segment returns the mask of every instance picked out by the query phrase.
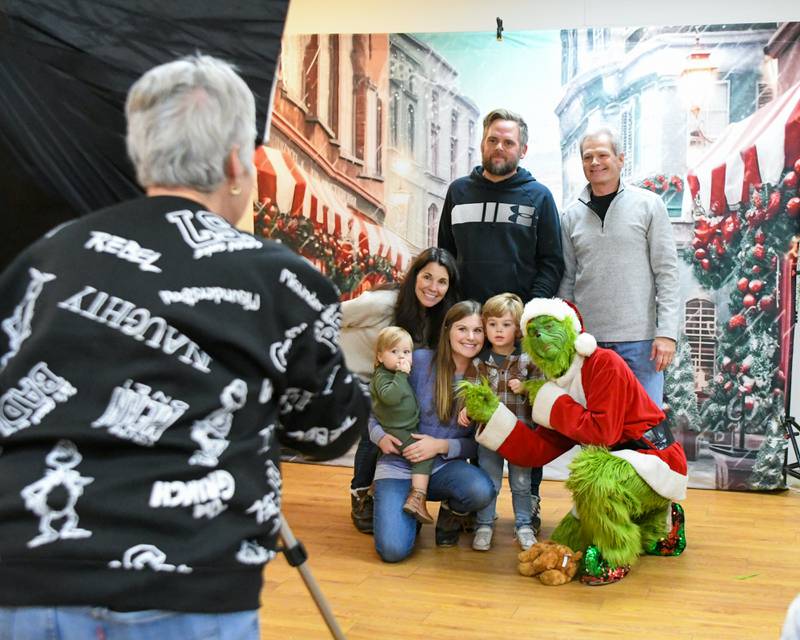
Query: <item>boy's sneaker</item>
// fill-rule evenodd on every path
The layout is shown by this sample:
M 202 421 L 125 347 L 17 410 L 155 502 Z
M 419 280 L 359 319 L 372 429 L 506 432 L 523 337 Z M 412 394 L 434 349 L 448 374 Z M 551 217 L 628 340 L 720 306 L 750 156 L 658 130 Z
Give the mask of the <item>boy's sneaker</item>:
M 493 533 L 492 527 L 485 525 L 480 525 L 476 529 L 472 544 L 472 548 L 477 551 L 486 551 L 490 550 Z
M 527 550 L 535 544 L 536 544 L 537 540 L 532 527 L 528 526 L 523 526 L 515 530 L 515 536 L 520 546 L 523 551 Z

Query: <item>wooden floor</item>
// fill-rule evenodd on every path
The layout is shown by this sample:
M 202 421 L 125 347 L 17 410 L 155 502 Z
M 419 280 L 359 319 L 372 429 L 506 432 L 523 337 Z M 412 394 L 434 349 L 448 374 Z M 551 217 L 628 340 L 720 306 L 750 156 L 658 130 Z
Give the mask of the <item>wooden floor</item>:
M 464 534 L 457 548 L 437 549 L 433 541 L 433 526 L 424 526 L 415 554 L 400 564 L 385 564 L 378 559 L 371 536 L 356 532 L 349 518 L 349 468 L 284 463 L 283 509 L 292 530 L 310 551 L 307 565 L 319 584 L 348 640 L 440 639 L 491 640 L 534 638 L 777 639 L 789 603 L 800 590 L 800 494 L 795 490 L 769 494 L 690 490 L 684 505 L 687 516 L 687 550 L 678 558 L 644 557 L 620 584 L 591 588 L 577 582 L 549 588 L 517 574 L 510 495 L 505 485 L 498 504 L 499 518 L 492 550 L 481 554 L 470 549 L 471 535 Z M 280 556 L 267 567 L 261 614 L 263 640 L 323 639 L 331 637 L 298 572 Z M 561 482 L 545 481 L 542 485 L 542 538 L 546 539 L 571 502 Z M 435 516 L 436 503 L 428 507 Z

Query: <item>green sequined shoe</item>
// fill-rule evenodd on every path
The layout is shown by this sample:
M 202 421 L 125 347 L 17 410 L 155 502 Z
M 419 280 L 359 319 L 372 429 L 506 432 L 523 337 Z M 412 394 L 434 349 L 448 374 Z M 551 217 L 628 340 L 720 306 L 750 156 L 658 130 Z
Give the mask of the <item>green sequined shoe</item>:
M 652 543 L 646 550 L 647 555 L 670 556 L 678 556 L 686 549 L 685 516 L 683 508 L 677 503 L 672 503 L 671 508 L 671 518 L 672 526 L 667 536 Z
M 589 586 L 601 586 L 615 583 L 620 581 L 627 575 L 630 570 L 630 565 L 612 566 L 603 558 L 599 549 L 594 545 L 590 545 L 586 550 L 584 558 L 584 572 L 579 581 Z

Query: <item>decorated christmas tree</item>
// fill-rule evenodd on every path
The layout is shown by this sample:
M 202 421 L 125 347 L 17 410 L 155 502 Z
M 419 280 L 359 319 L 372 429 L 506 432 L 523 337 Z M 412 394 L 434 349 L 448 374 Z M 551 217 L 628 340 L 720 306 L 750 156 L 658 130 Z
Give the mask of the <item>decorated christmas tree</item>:
M 764 442 L 759 450 L 753 469 L 750 480 L 751 487 L 756 490 L 770 490 L 783 486 L 783 465 L 787 442 L 782 423 L 784 413 L 778 402 L 773 404 L 773 414 L 767 418 L 767 423 Z
M 692 361 L 691 346 L 682 334 L 677 341 L 675 357 L 671 365 L 665 372 L 664 398 L 665 398 L 664 408 L 669 426 L 674 430 L 681 429 L 699 430 L 699 424 L 700 418 L 695 391 L 695 376 Z
M 665 370 L 664 389 L 664 402 L 663 409 L 666 415 L 667 423 L 670 427 L 674 436 L 683 446 L 688 460 L 692 461 L 697 459 L 698 453 L 697 433 L 700 429 L 700 420 L 695 389 L 695 378 L 692 360 L 691 347 L 685 336 L 680 335 L 677 342 L 675 356 L 671 365 Z
M 702 216 L 696 220 L 692 250 L 684 254 L 700 284 L 707 289 L 728 292 L 729 321 L 722 326 L 717 349 L 715 375 L 709 388 L 709 397 L 702 407 L 702 420 L 711 431 L 731 431 L 730 449 L 745 450 L 747 433 L 764 435 L 765 439 L 750 481 L 753 488 L 768 489 L 781 486 L 779 463 L 777 477 L 774 470 L 767 471 L 766 466 L 776 458 L 775 416 L 783 413 L 785 373 L 779 370 L 780 349 L 777 316 L 777 291 L 779 262 L 787 253 L 793 236 L 799 232 L 800 202 L 797 192 L 800 157 L 776 185 L 762 184 L 752 189 L 749 200 L 716 215 Z

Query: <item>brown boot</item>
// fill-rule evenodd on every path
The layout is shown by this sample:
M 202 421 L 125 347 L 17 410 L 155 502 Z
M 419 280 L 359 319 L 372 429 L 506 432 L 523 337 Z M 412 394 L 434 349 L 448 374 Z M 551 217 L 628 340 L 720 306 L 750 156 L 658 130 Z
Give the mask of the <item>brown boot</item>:
M 413 516 L 418 521 L 423 524 L 433 524 L 433 519 L 427 510 L 426 503 L 426 492 L 418 489 L 412 488 L 403 507 L 403 511 Z
M 373 533 L 373 498 L 369 491 L 367 487 L 356 489 L 355 492 L 351 491 L 351 518 L 357 530 L 363 533 L 369 534 Z

